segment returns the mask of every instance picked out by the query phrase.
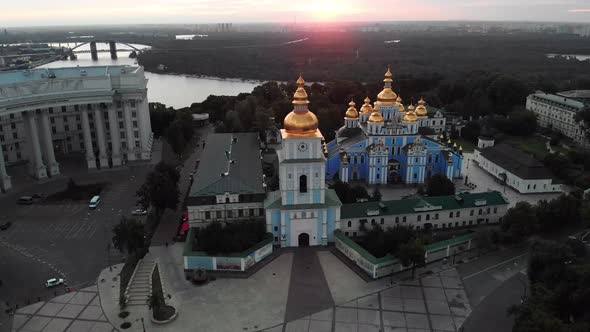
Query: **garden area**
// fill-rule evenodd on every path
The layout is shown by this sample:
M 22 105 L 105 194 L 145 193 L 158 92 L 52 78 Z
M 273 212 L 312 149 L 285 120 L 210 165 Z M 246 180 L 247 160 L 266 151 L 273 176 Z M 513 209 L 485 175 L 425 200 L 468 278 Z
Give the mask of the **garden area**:
M 82 184 L 78 184 L 71 178 L 70 178 L 65 189 L 61 191 L 48 196 L 45 200 L 49 202 L 70 201 L 88 201 L 94 196 L 99 195 L 107 187 L 108 183 L 101 182 L 101 183 Z
M 159 272 L 159 268 L 157 264 L 153 271 L 152 276 L 152 294 L 148 300 L 149 302 L 148 304 L 153 313 L 153 318 L 157 321 L 163 322 L 173 318 L 176 312 L 175 308 L 171 306 L 166 304 Z
M 245 220 L 243 221 L 236 221 L 229 223 L 214 222 L 204 228 L 195 229 L 192 247 L 192 251 L 203 251 L 210 255 L 234 253 L 238 253 L 252 247 L 265 239 L 267 235 L 264 221 L 260 220 Z

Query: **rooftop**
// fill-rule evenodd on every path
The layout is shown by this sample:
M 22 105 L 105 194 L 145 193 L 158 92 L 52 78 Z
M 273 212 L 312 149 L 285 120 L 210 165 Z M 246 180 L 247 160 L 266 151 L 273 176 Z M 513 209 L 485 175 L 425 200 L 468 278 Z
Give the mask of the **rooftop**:
M 529 96 L 533 96 L 534 98 L 543 100 L 547 102 L 551 102 L 566 106 L 574 110 L 578 110 L 584 107 L 584 105 L 582 102 L 562 96 L 553 94 L 549 94 L 539 91 Z
M 358 218 L 374 216 L 397 215 L 403 215 L 429 211 L 454 210 L 459 209 L 508 204 L 508 202 L 498 191 L 489 191 L 491 192 L 473 193 L 463 193 L 455 195 L 417 198 L 396 200 L 377 202 L 367 202 L 347 204 L 343 204 L 341 208 L 341 219 L 352 218 Z
M 201 161 L 189 193 L 190 197 L 221 195 L 227 192 L 231 194 L 255 194 L 266 193 L 263 184 L 262 162 L 260 158 L 260 153 L 258 137 L 256 133 L 220 133 L 208 135 L 205 148 L 201 156 Z
M 523 179 L 552 179 L 553 175 L 542 163 L 520 150 L 506 144 L 500 144 L 493 147 L 489 147 L 481 150 L 481 155 L 486 159 Z
M 142 67 L 125 65 L 123 66 L 100 66 L 78 67 L 50 68 L 41 68 L 25 70 L 7 71 L 0 72 L 0 86 L 37 81 L 65 78 L 94 77 L 109 76 L 120 76 L 129 73 L 137 73 Z

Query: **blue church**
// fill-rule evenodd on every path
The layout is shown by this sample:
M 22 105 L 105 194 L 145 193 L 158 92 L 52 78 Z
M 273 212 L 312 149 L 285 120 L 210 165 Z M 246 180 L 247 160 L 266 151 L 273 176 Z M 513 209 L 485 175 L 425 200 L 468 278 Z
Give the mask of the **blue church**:
M 463 148 L 444 139 L 445 118 L 440 110 L 429 111 L 424 100 L 420 100 L 417 107 L 411 104 L 407 108 L 403 105 L 402 100 L 392 89 L 392 73 L 388 67 L 385 77 L 383 90 L 378 94 L 376 102 L 371 106 L 371 100 L 367 97 L 359 112 L 354 101 L 350 102 L 344 119 L 345 125 L 337 131 L 335 139 L 327 144 L 327 156 L 326 179 L 338 179 L 344 182 L 360 180 L 370 184 L 403 183 L 410 184 L 420 184 L 434 174 L 444 174 L 450 179 L 462 177 Z

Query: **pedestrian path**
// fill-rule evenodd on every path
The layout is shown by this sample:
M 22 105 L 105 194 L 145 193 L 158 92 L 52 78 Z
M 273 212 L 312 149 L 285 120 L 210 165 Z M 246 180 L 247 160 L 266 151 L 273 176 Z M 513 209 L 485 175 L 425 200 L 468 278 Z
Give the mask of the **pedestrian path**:
M 294 253 L 290 279 L 288 297 L 285 315 L 285 321 L 292 321 L 332 307 L 334 302 L 320 262 L 316 254 L 317 249 L 313 248 L 298 248 Z
M 128 300 L 127 305 L 147 305 L 149 297 L 151 294 L 151 281 L 152 273 L 155 267 L 156 263 L 154 259 L 147 256 L 139 261 L 134 274 L 128 285 L 127 300 Z
M 17 332 L 112 332 L 117 331 L 107 320 L 102 310 L 99 296 L 97 286 L 94 285 L 89 287 L 62 295 L 54 298 L 46 302 L 39 302 L 17 310 L 13 318 L 12 331 Z
M 465 319 L 471 312 L 470 304 L 457 271 L 453 268 L 436 275 L 427 276 L 417 280 L 404 281 L 398 284 L 378 292 L 360 297 L 346 303 L 340 304 L 298 319 L 264 330 L 270 332 L 286 332 L 290 331 L 307 332 L 338 332 L 342 331 L 375 332 L 397 332 L 418 331 L 422 332 L 439 331 L 459 331 Z M 310 305 L 314 302 L 314 298 L 309 298 Z

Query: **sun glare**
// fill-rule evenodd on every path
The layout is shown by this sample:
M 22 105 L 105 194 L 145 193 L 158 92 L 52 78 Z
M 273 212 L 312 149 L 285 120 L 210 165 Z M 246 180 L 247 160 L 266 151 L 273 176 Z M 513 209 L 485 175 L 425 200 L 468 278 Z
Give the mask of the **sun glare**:
M 310 13 L 315 19 L 324 20 L 328 20 L 336 18 L 341 15 L 350 13 L 352 10 L 349 4 L 344 1 L 313 1 L 306 7 L 306 11 Z

